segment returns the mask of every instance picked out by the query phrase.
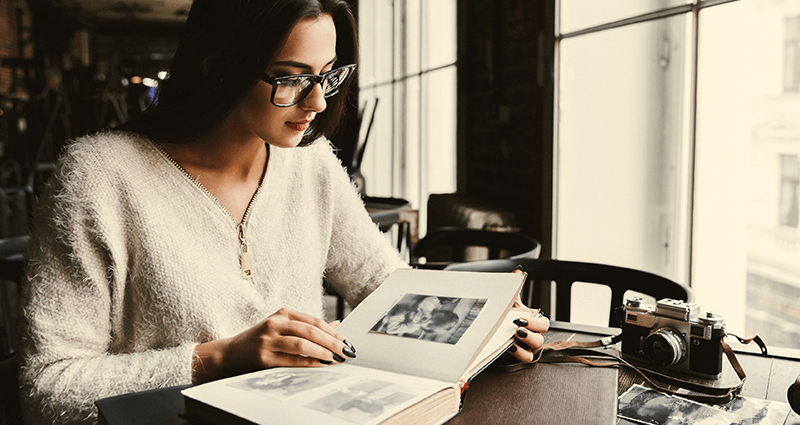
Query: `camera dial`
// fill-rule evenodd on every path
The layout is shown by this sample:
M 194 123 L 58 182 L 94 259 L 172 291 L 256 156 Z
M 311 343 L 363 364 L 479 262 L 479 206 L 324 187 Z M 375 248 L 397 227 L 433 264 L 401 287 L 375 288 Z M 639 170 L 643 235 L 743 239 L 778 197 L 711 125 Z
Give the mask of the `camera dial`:
M 686 357 L 686 344 L 682 335 L 670 328 L 661 328 L 647 336 L 644 341 L 644 348 L 645 354 L 649 361 L 657 366 L 664 367 L 676 365 L 684 361 Z

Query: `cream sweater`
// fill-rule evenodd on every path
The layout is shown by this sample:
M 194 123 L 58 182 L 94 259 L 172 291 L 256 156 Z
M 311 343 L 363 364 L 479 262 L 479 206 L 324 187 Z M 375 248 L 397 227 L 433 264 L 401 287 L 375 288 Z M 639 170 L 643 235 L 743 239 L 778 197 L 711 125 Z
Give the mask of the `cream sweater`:
M 34 218 L 28 276 L 22 304 L 26 323 L 22 378 L 27 414 L 41 423 L 96 422 L 94 400 L 118 394 L 190 383 L 193 349 L 198 343 L 237 334 L 284 307 L 322 316 L 322 276 L 356 305 L 403 262 L 370 219 L 328 141 L 323 138 L 309 147 L 288 149 L 271 148 L 267 171 L 246 218 L 246 243 L 253 270 L 248 278 L 240 266 L 241 239 L 237 224 L 215 199 L 149 139 L 128 133 L 108 132 L 76 140 L 62 156 L 52 189 Z

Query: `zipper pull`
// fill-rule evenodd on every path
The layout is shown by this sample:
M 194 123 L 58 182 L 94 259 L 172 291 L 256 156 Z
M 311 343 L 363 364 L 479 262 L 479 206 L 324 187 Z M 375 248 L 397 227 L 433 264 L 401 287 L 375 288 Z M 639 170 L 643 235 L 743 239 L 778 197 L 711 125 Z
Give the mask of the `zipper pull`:
M 251 266 L 250 256 L 248 250 L 246 242 L 246 225 L 243 223 L 238 225 L 240 244 L 240 263 L 242 272 L 245 277 L 249 277 L 252 275 Z

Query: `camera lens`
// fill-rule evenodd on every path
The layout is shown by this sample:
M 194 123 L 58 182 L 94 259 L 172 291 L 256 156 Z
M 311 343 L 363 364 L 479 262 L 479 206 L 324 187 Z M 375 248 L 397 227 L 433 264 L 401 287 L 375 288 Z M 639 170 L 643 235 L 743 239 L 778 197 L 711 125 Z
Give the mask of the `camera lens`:
M 666 328 L 662 328 L 652 333 L 645 338 L 644 345 L 644 350 L 647 357 L 650 362 L 657 366 L 663 367 L 675 365 L 680 363 L 685 359 L 686 349 L 685 343 L 681 335 L 672 329 Z

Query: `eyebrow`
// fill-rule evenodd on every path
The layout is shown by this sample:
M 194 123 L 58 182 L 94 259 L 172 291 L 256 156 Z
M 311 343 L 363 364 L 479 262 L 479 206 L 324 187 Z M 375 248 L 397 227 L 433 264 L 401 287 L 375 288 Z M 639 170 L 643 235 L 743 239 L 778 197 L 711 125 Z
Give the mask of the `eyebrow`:
M 290 60 L 285 61 L 281 61 L 273 63 L 273 66 L 284 66 L 302 69 L 307 70 L 311 72 L 312 66 L 307 64 Z M 327 63 L 326 66 L 331 65 L 337 61 L 338 57 L 337 56 Z

